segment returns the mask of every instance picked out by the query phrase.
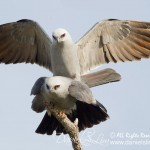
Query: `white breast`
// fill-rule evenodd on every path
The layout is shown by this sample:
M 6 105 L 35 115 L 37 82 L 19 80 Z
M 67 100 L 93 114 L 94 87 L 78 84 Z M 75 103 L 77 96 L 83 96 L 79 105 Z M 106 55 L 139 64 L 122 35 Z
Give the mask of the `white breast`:
M 54 76 L 63 76 L 73 78 L 80 80 L 80 68 L 79 61 L 77 55 L 77 49 L 75 44 L 71 43 L 70 44 L 66 43 L 62 43 L 53 45 L 53 47 L 51 53 L 51 57 L 52 69 Z

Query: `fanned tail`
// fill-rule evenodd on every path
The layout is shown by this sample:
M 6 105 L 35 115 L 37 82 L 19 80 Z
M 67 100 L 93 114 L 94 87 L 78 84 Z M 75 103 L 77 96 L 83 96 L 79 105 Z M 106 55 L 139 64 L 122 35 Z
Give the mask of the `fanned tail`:
M 87 128 L 89 128 L 102 122 L 108 119 L 109 117 L 107 113 L 107 111 L 103 105 L 97 101 L 96 105 L 84 103 L 79 101 L 77 101 L 76 106 L 77 104 L 77 109 L 72 112 L 71 114 L 67 115 L 67 116 L 71 121 L 75 121 L 76 118 L 78 118 L 78 123 L 79 131 L 81 131 Z M 36 133 L 43 134 L 52 135 L 54 131 L 56 131 L 56 135 L 60 135 L 62 133 L 66 134 L 67 133 L 63 126 L 58 121 L 58 120 L 51 115 L 50 117 L 47 112 L 46 113 L 40 124 L 36 130 Z
M 81 76 L 82 81 L 90 87 L 90 88 L 93 87 L 100 85 L 105 84 L 112 82 L 116 82 L 121 80 L 121 78 L 120 74 L 118 74 L 115 70 L 111 69 L 106 69 L 96 72 L 91 73 L 83 75 L 84 76 Z

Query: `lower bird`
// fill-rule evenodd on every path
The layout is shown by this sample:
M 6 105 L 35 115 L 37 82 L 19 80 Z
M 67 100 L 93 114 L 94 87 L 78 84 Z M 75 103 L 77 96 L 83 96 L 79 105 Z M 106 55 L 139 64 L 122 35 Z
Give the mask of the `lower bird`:
M 42 112 L 46 109 L 45 106 L 45 102 L 53 104 L 54 107 L 61 112 L 64 112 L 71 121 L 75 121 L 76 117 L 78 119 L 78 123 L 79 131 L 81 131 L 87 128 L 89 128 L 102 122 L 107 120 L 109 117 L 107 113 L 107 111 L 105 107 L 93 97 L 92 93 L 88 86 L 84 83 L 79 81 L 74 80 L 70 78 L 59 76 L 55 76 L 50 78 L 46 77 L 42 77 L 37 80 L 34 85 L 31 91 L 31 94 L 35 96 L 32 102 L 32 109 L 37 112 Z M 36 130 L 36 133 L 51 135 L 52 135 L 54 131 L 56 131 L 56 135 L 60 135 L 62 133 L 66 134 L 67 133 L 63 126 L 50 113 L 46 112 L 45 116 Z

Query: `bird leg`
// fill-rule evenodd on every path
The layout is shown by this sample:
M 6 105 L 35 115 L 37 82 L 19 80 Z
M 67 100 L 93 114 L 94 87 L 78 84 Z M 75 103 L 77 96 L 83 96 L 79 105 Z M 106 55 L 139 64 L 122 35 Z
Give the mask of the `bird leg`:
M 52 111 L 56 110 L 54 111 L 57 112 L 57 114 L 63 118 L 66 117 L 65 110 L 61 110 L 56 107 L 55 106 L 53 103 L 45 101 L 45 105 L 47 110 L 49 110 L 50 109 L 50 111 L 47 111 L 49 115 L 51 115 L 51 111 Z M 48 108 L 49 108 L 49 109 L 48 109 Z
M 58 113 L 60 116 L 64 118 L 65 116 L 66 118 L 66 115 L 64 111 L 59 111 Z

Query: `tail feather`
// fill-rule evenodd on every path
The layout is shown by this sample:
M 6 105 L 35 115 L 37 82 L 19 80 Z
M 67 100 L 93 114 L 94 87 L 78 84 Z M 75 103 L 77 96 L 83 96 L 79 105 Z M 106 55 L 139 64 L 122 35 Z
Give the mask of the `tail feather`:
M 53 134 L 53 132 L 59 125 L 59 123 L 61 127 L 62 125 L 57 121 L 58 120 L 53 117 L 54 116 L 49 116 L 47 112 L 46 112 L 40 124 L 36 130 L 35 132 L 37 133 L 51 135 Z
M 59 134 L 64 133 L 64 129 L 65 130 L 63 126 L 59 123 L 58 122 L 58 126 L 56 130 L 56 135 L 61 135 Z M 65 131 L 65 133 L 66 133 L 66 132 Z
M 76 103 L 77 107 L 76 110 L 73 111 L 72 114 L 67 115 L 67 117 L 73 122 L 77 117 L 78 119 L 78 123 L 79 131 L 81 131 L 85 129 L 86 128 L 90 128 L 94 125 L 96 125 L 108 119 L 109 117 L 107 113 L 107 111 L 103 105 L 97 101 L 97 102 L 95 105 L 84 103 L 80 101 L 77 101 Z M 46 113 L 43 119 L 40 124 L 36 130 L 36 133 L 52 135 L 54 131 L 56 131 L 56 135 L 60 135 L 62 133 L 66 134 L 67 133 L 63 126 L 58 122 L 58 120 L 51 115 L 52 116 L 48 116 L 48 113 Z
M 99 115 L 100 117 L 102 116 L 98 113 L 97 115 L 98 109 L 97 111 L 97 107 L 95 107 L 93 105 L 89 107 L 88 105 L 88 111 L 89 113 L 87 115 L 89 119 L 92 124 L 92 126 L 98 124 L 99 122 Z M 100 119 L 102 119 L 101 117 Z M 93 107 L 92 107 L 92 106 L 93 106 Z M 94 107 L 94 109 L 93 108 Z
M 84 106 L 84 103 L 83 103 L 79 101 L 77 103 L 77 108 L 76 112 L 77 110 L 77 114 L 76 118 L 78 118 L 78 123 L 79 131 L 81 131 L 85 129 L 87 126 L 89 128 L 93 126 L 93 125 L 90 120 L 90 117 L 88 116 L 89 112 L 88 113 L 89 109 L 88 111 L 87 107 Z
M 107 110 L 103 108 L 104 106 L 98 102 L 97 103 L 96 105 L 86 104 L 88 103 L 83 103 L 79 101 L 77 103 L 77 113 L 78 111 L 77 115 L 78 114 L 77 118 L 79 119 L 79 125 L 78 123 L 79 129 L 79 131 L 81 131 L 85 128 L 89 128 L 93 126 L 94 125 L 100 124 L 99 123 L 104 121 L 108 119 L 106 118 L 110 118 L 109 117 L 107 113 L 108 112 L 104 110 Z M 84 115 L 84 118 L 87 118 L 85 119 L 83 119 L 83 118 Z
M 47 135 L 52 135 L 53 133 L 53 131 L 55 131 L 59 125 L 60 123 L 56 120 L 58 119 L 55 119 L 52 115 L 51 118 L 51 127 L 49 126 L 47 133 Z
M 96 72 L 88 74 L 81 76 L 82 81 L 90 87 L 90 88 L 93 87 L 104 84 L 112 82 L 120 81 L 121 79 L 121 78 L 120 74 L 116 73 L 116 71 L 112 69 L 106 69 Z
M 44 134 L 48 131 L 49 127 L 49 125 L 50 124 L 51 124 L 53 120 L 51 119 L 53 118 L 49 117 L 47 113 L 46 113 L 43 118 L 40 124 L 36 130 L 35 132 L 37 133 Z M 48 125 L 47 122 L 49 122 L 49 124 Z

